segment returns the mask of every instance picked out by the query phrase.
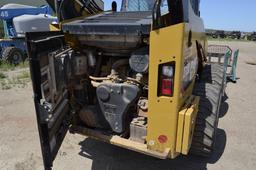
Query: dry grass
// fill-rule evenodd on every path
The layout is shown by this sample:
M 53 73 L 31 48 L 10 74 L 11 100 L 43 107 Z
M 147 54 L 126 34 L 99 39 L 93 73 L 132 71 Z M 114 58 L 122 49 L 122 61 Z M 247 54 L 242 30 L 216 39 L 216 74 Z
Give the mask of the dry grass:
M 0 61 L 0 89 L 5 90 L 7 90 L 13 88 L 13 87 L 22 88 L 26 87 L 30 81 L 30 74 L 27 68 L 28 68 L 29 64 L 29 62 L 19 63 L 21 64 L 17 65 L 16 66 L 3 61 Z
M 23 71 L 17 75 L 17 79 L 29 79 L 30 77 L 30 75 L 28 71 Z
M 12 88 L 10 84 L 9 84 L 5 81 L 1 81 L 0 84 L 1 89 L 4 90 L 8 90 Z
M 11 71 L 17 69 L 28 68 L 29 64 L 29 63 L 30 62 L 26 61 L 17 65 L 14 65 L 7 62 L 3 61 L 0 60 L 0 71 Z
M 10 89 L 14 87 L 19 88 L 23 88 L 27 87 L 29 82 L 30 82 L 30 75 L 28 69 L 27 71 L 23 71 L 19 72 L 15 75 L 13 76 L 9 76 L 5 74 L 1 77 L 3 77 L 2 80 L 0 77 L 0 87 L 2 90 L 6 90 Z M 1 73 L 0 75 L 1 76 Z

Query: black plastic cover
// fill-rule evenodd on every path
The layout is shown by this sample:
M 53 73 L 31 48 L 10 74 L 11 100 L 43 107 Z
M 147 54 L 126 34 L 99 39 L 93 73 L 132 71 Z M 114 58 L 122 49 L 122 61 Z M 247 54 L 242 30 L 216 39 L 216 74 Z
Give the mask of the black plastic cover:
M 123 53 L 128 54 L 135 49 L 143 46 L 143 38 L 148 38 L 151 30 L 151 20 L 152 16 L 151 12 L 106 12 L 98 15 L 80 19 L 67 23 L 63 24 L 62 29 L 63 31 L 68 33 L 74 35 L 82 45 L 93 47 L 97 48 L 100 51 L 110 53 Z
M 149 34 L 149 33 L 151 29 L 151 22 L 152 16 L 151 12 L 145 11 L 147 12 L 105 12 L 97 15 L 76 20 L 75 21 L 63 24 L 62 29 L 64 32 L 68 32 L 72 34 L 79 34 L 88 35 L 92 34 L 101 35 L 120 35 L 126 34 L 124 35 L 131 34 L 135 35 L 144 34 Z
M 97 96 L 101 111 L 104 116 L 106 120 L 109 124 L 112 130 L 113 131 L 117 133 L 122 133 L 125 129 L 126 120 L 128 112 L 130 108 L 137 100 L 139 96 L 140 90 L 138 86 L 134 85 L 125 84 L 109 83 L 104 83 L 97 87 Z

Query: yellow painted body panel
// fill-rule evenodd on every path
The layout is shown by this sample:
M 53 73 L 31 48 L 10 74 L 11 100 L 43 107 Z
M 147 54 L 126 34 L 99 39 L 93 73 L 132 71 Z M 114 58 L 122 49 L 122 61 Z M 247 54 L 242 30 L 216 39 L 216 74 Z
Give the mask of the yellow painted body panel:
M 149 78 L 149 102 L 148 125 L 147 144 L 150 149 L 162 152 L 167 148 L 170 148 L 170 153 L 172 158 L 175 157 L 176 138 L 177 132 L 177 124 L 180 101 L 180 94 L 181 80 L 183 72 L 183 48 L 184 30 L 185 24 L 181 23 L 176 25 L 160 29 L 161 30 L 152 31 L 150 34 L 150 49 Z M 167 62 L 175 62 L 175 69 L 174 88 L 174 92 L 173 97 L 158 97 L 158 73 L 159 65 Z M 166 143 L 161 144 L 158 140 L 159 135 L 163 135 L 167 136 L 168 140 Z
M 192 25 L 194 23 L 183 23 L 171 26 L 152 31 L 150 35 L 150 48 L 149 81 L 149 105 L 147 142 L 148 148 L 156 151 L 163 152 L 166 148 L 170 148 L 169 158 L 174 158 L 180 154 L 188 154 L 191 145 L 198 108 L 199 97 L 192 96 L 197 70 L 196 69 L 190 84 L 184 89 L 182 89 L 182 85 L 185 62 L 190 62 L 194 60 L 198 61 L 198 52 L 197 45 L 200 44 L 203 48 L 207 48 L 207 43 L 205 37 L 205 33 L 200 30 L 201 27 L 196 27 Z M 175 62 L 174 92 L 173 97 L 168 97 L 158 96 L 158 83 L 159 65 L 170 62 Z M 165 135 L 169 140 L 165 143 L 160 143 L 157 138 L 161 135 Z M 188 41 L 190 31 L 192 34 L 191 46 L 188 46 Z
M 190 96 L 189 99 L 186 100 L 184 105 L 178 115 L 178 122 L 177 133 L 176 148 L 176 152 L 181 153 L 182 151 L 184 135 L 184 130 L 185 118 L 187 114 L 187 112 L 190 107 L 192 102 L 193 102 L 194 96 Z
M 185 115 L 187 111 L 187 108 L 184 109 L 179 112 L 178 123 L 177 135 L 176 146 L 176 150 L 174 150 L 178 153 L 181 153 L 182 151 L 183 138 L 184 124 Z
M 184 127 L 183 136 L 182 145 L 182 149 L 181 153 L 187 155 L 189 151 L 192 141 L 193 135 L 195 124 L 196 119 L 198 111 L 199 97 L 195 97 L 192 102 L 192 105 L 188 108 L 184 117 Z
M 50 31 L 61 31 L 60 26 L 60 24 L 50 24 L 49 27 L 50 27 Z

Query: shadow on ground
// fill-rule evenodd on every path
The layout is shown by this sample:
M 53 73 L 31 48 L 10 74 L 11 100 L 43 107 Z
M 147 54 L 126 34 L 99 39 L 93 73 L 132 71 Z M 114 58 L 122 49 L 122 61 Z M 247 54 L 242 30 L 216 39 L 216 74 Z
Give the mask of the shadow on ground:
M 219 114 L 219 118 L 222 118 L 228 113 L 229 105 L 227 102 L 228 97 L 226 93 L 225 93 L 223 97 L 222 98 L 222 102 L 220 108 Z
M 78 144 L 81 146 L 81 151 L 79 154 L 84 157 L 92 160 L 91 170 L 162 170 L 191 169 L 202 170 L 207 169 L 207 164 L 213 164 L 217 162 L 223 154 L 226 144 L 227 137 L 225 131 L 221 129 L 218 129 L 217 134 L 217 140 L 215 148 L 215 152 L 213 154 L 210 158 L 204 158 L 192 156 L 181 156 L 173 160 L 159 160 L 154 158 L 121 148 L 105 143 L 88 138 Z

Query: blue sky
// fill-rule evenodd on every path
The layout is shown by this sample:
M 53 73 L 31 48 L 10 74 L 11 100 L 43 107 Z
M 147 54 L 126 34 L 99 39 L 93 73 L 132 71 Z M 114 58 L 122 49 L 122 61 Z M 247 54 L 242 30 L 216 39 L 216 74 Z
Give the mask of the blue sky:
M 256 0 L 201 0 L 201 15 L 204 20 L 206 28 L 220 29 L 231 30 L 252 31 L 256 31 Z M 110 9 L 112 0 L 104 0 L 105 5 L 105 9 Z M 121 4 L 121 0 L 116 0 L 119 6 Z

